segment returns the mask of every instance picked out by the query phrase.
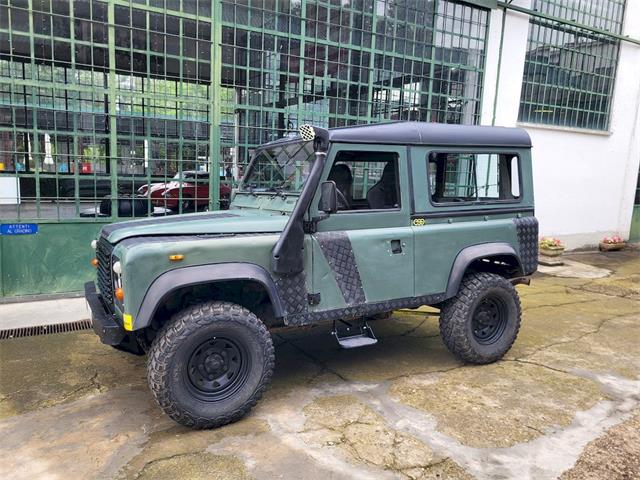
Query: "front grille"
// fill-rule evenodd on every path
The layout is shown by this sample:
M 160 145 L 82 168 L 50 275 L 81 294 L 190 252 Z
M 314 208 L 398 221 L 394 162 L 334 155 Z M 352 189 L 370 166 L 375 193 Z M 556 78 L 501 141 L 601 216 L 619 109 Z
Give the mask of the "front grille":
M 111 274 L 111 258 L 113 247 L 113 245 L 109 243 L 105 236 L 101 236 L 97 243 L 96 253 L 96 257 L 98 261 L 97 276 L 98 287 L 107 305 L 113 305 L 113 294 Z

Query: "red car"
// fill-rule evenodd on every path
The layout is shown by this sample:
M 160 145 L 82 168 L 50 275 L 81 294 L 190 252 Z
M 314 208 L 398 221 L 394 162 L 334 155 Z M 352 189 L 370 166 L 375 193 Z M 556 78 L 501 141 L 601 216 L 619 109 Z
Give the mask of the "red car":
M 175 175 L 172 180 L 168 182 L 147 184 L 140 187 L 136 192 L 140 195 L 150 196 L 151 202 L 154 206 L 167 208 L 178 212 L 180 204 L 182 207 L 182 212 L 187 212 L 204 209 L 209 204 L 209 173 L 197 171 L 184 171 Z M 220 203 L 221 209 L 229 209 L 231 189 L 228 185 L 220 183 Z M 180 201 L 180 189 L 182 193 L 182 198 Z

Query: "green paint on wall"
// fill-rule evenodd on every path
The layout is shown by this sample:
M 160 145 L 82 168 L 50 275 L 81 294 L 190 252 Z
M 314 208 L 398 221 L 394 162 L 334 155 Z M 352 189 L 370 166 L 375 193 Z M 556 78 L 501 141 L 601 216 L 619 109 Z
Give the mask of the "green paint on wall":
M 102 224 L 57 223 L 59 224 L 39 224 L 39 232 L 34 235 L 0 236 L 0 270 L 2 274 L 1 295 L 6 297 L 23 295 L 60 293 L 81 291 L 85 282 L 93 279 L 95 272 L 90 263 L 94 253 L 89 244 L 95 238 Z

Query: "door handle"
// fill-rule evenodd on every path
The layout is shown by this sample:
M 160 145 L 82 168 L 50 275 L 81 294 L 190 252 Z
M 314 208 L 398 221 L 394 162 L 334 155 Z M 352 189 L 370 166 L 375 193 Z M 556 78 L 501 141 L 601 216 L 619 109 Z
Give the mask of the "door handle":
M 396 240 L 391 240 L 390 245 L 391 243 L 391 253 L 394 254 L 400 254 L 403 252 L 402 248 L 402 244 L 401 240 L 395 239 Z

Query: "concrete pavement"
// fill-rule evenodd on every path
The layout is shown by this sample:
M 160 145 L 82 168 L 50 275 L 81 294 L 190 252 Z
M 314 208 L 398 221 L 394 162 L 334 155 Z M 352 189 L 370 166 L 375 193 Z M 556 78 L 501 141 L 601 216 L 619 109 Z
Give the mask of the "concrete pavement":
M 88 319 L 89 315 L 84 298 L 62 298 L 64 299 L 47 300 L 19 303 L 14 303 L 0 304 L 0 330 L 7 330 L 15 328 L 48 325 L 71 322 Z
M 0 478 L 61 478 L 171 479 L 176 478 L 336 479 L 433 478 L 631 479 L 640 477 L 640 257 L 637 249 L 620 253 L 571 255 L 570 260 L 610 272 L 605 275 L 561 276 L 538 274 L 530 287 L 519 286 L 524 310 L 523 324 L 516 344 L 502 361 L 486 366 L 461 365 L 446 349 L 439 338 L 436 311 L 395 312 L 391 320 L 377 320 L 373 326 L 380 341 L 373 347 L 340 351 L 324 326 L 275 335 L 277 372 L 265 396 L 248 417 L 235 424 L 211 431 L 192 431 L 172 423 L 154 403 L 146 385 L 145 360 L 103 346 L 90 331 L 0 341 L 0 468 Z

